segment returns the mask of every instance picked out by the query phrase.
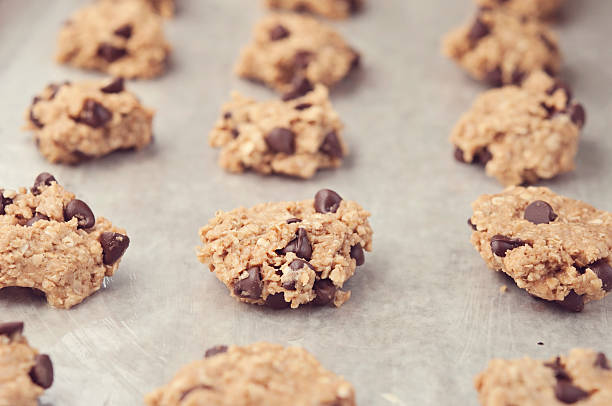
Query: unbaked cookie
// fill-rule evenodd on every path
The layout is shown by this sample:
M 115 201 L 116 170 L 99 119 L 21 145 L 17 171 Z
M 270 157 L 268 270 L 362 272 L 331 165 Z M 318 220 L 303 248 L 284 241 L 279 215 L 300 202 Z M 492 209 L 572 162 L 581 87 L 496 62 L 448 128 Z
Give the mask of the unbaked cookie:
M 33 100 L 32 104 L 26 112 L 26 128 L 34 131 L 36 143 L 40 151 L 50 162 L 74 164 L 83 160 L 100 157 L 117 150 L 140 149 L 152 142 L 152 128 L 153 110 L 144 107 L 132 93 L 124 89 L 124 80 L 119 78 L 114 80 L 92 81 L 74 83 L 50 84 L 38 95 Z
M 344 284 L 365 261 L 364 251 L 370 251 L 372 246 L 372 230 L 368 221 L 370 214 L 355 202 L 343 200 L 337 193 L 324 188 L 317 193 L 314 200 L 260 204 L 249 209 L 238 208 L 229 212 L 219 211 L 209 223 L 200 230 L 200 237 L 204 246 L 199 248 L 198 257 L 230 290 L 231 295 L 244 302 L 269 306 L 274 308 L 297 307 L 306 303 L 341 306 L 350 296 L 350 291 L 341 290 Z
M 510 187 L 500 194 L 480 196 L 472 205 L 474 213 L 469 222 L 473 229 L 471 241 L 491 269 L 503 271 L 514 279 L 517 285 L 536 297 L 551 301 L 555 301 L 568 310 L 582 311 L 585 302 L 602 299 L 612 290 L 612 213 L 598 210 L 583 202 L 557 195 L 545 187 Z
M 169 384 L 158 389 L 146 396 L 145 403 L 149 406 L 194 406 L 198 405 L 217 406 L 352 406 L 356 404 L 353 386 L 343 378 L 327 370 L 310 354 L 301 347 L 284 347 L 279 345 L 262 342 L 242 347 L 234 346 L 228 347 L 220 346 L 207 351 L 205 358 L 194 362 L 182 368 Z
M 547 361 L 534 360 L 527 357 L 521 359 L 511 360 L 495 359 L 490 362 L 488 368 L 475 378 L 475 387 L 479 393 L 479 398 L 481 406 L 564 406 L 570 404 L 575 404 L 581 406 L 605 406 L 612 405 L 612 375 L 611 364 L 604 353 L 583 349 L 574 349 L 566 356 L 557 357 Z
M 329 87 L 347 76 L 359 63 L 359 54 L 349 46 L 339 34 L 326 25 L 310 17 L 294 14 L 273 14 L 264 18 L 254 29 L 254 41 L 243 50 L 236 68 L 237 74 L 242 77 L 260 81 L 284 94 L 286 99 L 305 94 L 304 89 L 313 84 L 321 83 Z
M 52 386 L 54 377 L 52 361 L 47 354 L 39 354 L 37 350 L 31 347 L 23 334 L 24 322 L 2 322 L 0 326 L 0 405 L 7 406 L 37 406 L 39 397 L 43 394 L 44 390 Z
M 490 90 L 479 96 L 469 111 L 463 115 L 452 131 L 451 141 L 455 146 L 455 158 L 461 162 L 485 165 L 487 175 L 497 178 L 503 185 L 516 185 L 524 183 L 534 183 L 539 179 L 547 179 L 574 169 L 574 159 L 578 147 L 580 131 L 585 122 L 586 114 L 582 105 L 572 100 L 572 95 L 568 87 L 562 82 L 553 79 L 543 72 L 536 72 L 529 77 L 521 87 L 512 85 Z
M 223 106 L 222 115 L 209 137 L 210 146 L 223 148 L 219 160 L 220 166 L 231 172 L 242 172 L 249 169 L 265 174 L 275 173 L 305 178 L 311 178 L 319 168 L 338 168 L 347 152 L 347 148 L 341 136 L 342 124 L 329 99 L 327 89 L 322 85 L 317 85 L 314 89 L 303 96 L 287 101 L 278 101 L 256 102 L 237 93 L 232 93 L 232 100 Z
M 486 82 L 493 86 L 500 86 L 504 84 L 519 84 L 526 75 L 542 69 L 553 76 L 558 73 L 561 63 L 561 58 L 556 34 L 552 32 L 546 24 L 536 19 L 523 17 L 497 10 L 481 9 L 472 23 L 468 25 L 455 30 L 446 36 L 443 45 L 443 53 L 456 62 L 475 78 Z
M 165 71 L 170 48 L 164 37 L 161 17 L 155 14 L 148 5 L 140 1 L 101 1 L 84 7 L 73 14 L 60 31 L 58 41 L 57 61 L 81 68 L 98 70 L 117 76 L 128 78 L 149 78 L 158 76 Z
M 324 16 L 330 18 L 339 19 L 346 18 L 360 10 L 363 5 L 363 0 L 263 0 L 267 7 L 274 9 L 278 9 L 289 10 L 297 12 L 307 12 Z
M 539 18 L 545 18 L 554 15 L 559 9 L 564 2 L 564 0 L 476 0 L 476 2 L 479 6 L 487 8 L 495 8 L 523 16 Z
M 17 190 L 0 190 L 0 288 L 17 286 L 36 289 L 45 293 L 48 304 L 60 308 L 69 308 L 81 302 L 100 288 L 105 276 L 112 276 L 117 269 L 121 258 L 129 244 L 129 239 L 125 234 L 125 230 L 114 227 L 106 218 L 96 218 L 89 206 L 59 185 L 53 176 L 42 172 L 36 179 L 33 187 L 28 191 L 24 188 Z

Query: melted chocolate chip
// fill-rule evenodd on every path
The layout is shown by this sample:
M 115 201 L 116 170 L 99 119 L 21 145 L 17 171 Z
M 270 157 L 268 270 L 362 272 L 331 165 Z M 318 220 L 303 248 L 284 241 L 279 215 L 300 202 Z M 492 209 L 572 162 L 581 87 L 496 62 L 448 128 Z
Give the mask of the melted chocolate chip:
M 231 132 L 233 138 L 237 138 L 240 134 L 239 130 L 235 129 L 237 128 L 232 128 L 230 132 Z
M 206 350 L 204 357 L 209 358 L 219 354 L 227 352 L 228 348 L 227 346 L 223 345 L 218 345 L 220 346 L 215 346 L 210 348 Z
M 612 291 L 612 267 L 605 259 L 601 259 L 588 266 L 597 276 L 598 278 L 602 280 L 602 286 L 605 291 L 608 292 Z
M 335 298 L 336 288 L 332 282 L 328 279 L 317 280 L 314 284 L 313 289 L 316 295 L 315 299 L 313 301 L 314 304 L 320 306 L 327 305 L 333 302 L 334 298 Z
M 266 306 L 277 310 L 288 308 L 290 306 L 290 302 L 285 301 L 284 297 L 284 293 L 280 292 L 279 293 L 268 295 L 266 299 Z
M 487 24 L 486 24 L 478 17 L 474 22 L 468 34 L 468 38 L 473 44 L 477 42 L 482 38 L 490 34 L 490 29 Z
M 335 192 L 329 189 L 322 189 L 317 192 L 315 196 L 314 203 L 314 207 L 316 212 L 325 214 L 326 213 L 335 213 L 338 209 L 342 200 L 342 198 Z
M 24 326 L 24 322 L 18 321 L 20 322 L 9 322 L 1 323 L 0 326 L 0 335 L 2 335 L 10 337 L 15 334 L 18 333 L 18 334 L 22 334 Z
M 268 147 L 271 151 L 279 153 L 284 153 L 290 155 L 295 154 L 295 133 L 287 128 L 278 127 L 273 129 L 265 136 L 265 140 Z
M 356 260 L 356 265 L 359 266 L 364 265 L 365 261 L 364 251 L 360 243 L 358 243 L 351 247 L 350 252 L 350 257 Z
M 120 93 L 124 91 L 124 79 L 121 77 L 117 77 L 119 78 L 115 78 L 112 82 L 105 86 L 100 89 L 103 93 L 110 94 Z
M 313 106 L 312 105 L 311 103 L 302 103 L 297 105 L 294 108 L 299 111 L 305 110 Z
M 552 369 L 556 380 L 564 380 L 571 381 L 571 377 L 569 375 L 566 371 L 565 368 L 561 362 L 561 361 L 560 357 L 556 357 L 553 363 L 544 363 L 544 367 L 545 366 Z
M 601 352 L 597 354 L 596 359 L 594 365 L 602 369 L 609 370 L 611 369 L 607 358 L 605 354 Z
M 111 265 L 113 264 L 122 257 L 129 246 L 130 240 L 128 236 L 119 233 L 111 232 L 105 232 L 100 235 L 99 241 L 103 250 L 103 261 L 105 265 Z
M 238 280 L 234 286 L 234 294 L 242 298 L 259 299 L 261 296 L 263 285 L 260 274 L 260 266 L 253 266 L 245 271 L 249 274 L 246 278 Z
M 323 153 L 336 158 L 342 158 L 343 154 L 342 146 L 338 138 L 335 130 L 331 130 L 325 137 L 319 149 Z
M 526 245 L 526 243 L 519 239 L 515 239 L 498 234 L 492 237 L 490 244 L 492 252 L 497 256 L 501 257 L 505 257 L 507 251 Z
M 31 369 L 29 373 L 32 382 L 41 387 L 46 389 L 52 386 L 54 374 L 53 371 L 53 366 L 49 356 L 45 354 L 38 354 L 35 358 L 35 364 Z
M 100 103 L 92 99 L 86 99 L 84 103 L 81 111 L 78 117 L 74 118 L 76 122 L 87 125 L 93 128 L 99 128 L 103 126 L 107 123 L 112 119 L 112 112 L 107 109 Z
M 127 55 L 127 50 L 124 48 L 118 48 L 111 45 L 107 43 L 103 43 L 98 46 L 97 52 L 97 56 L 105 60 L 106 62 L 111 63 Z
M 575 123 L 580 129 L 584 126 L 586 119 L 586 113 L 584 108 L 581 104 L 577 103 L 572 105 L 568 109 L 568 113 L 572 122 Z
M 290 36 L 290 34 L 289 30 L 282 25 L 278 24 L 269 31 L 269 36 L 271 41 L 277 41 L 286 38 Z
M 311 259 L 312 253 L 312 247 L 308 238 L 306 230 L 303 228 L 298 228 L 296 237 L 288 243 L 286 247 L 280 250 L 280 253 L 285 254 L 291 252 L 295 253 L 297 257 L 302 258 L 308 261 Z
M 568 404 L 572 404 L 589 397 L 589 394 L 580 388 L 565 380 L 562 380 L 557 382 L 555 389 L 555 395 L 557 399 L 564 403 Z
M 558 217 L 556 213 L 554 213 L 553 208 L 546 202 L 541 200 L 537 200 L 528 205 L 525 210 L 524 214 L 524 218 L 532 223 L 537 224 L 547 224 L 553 221 Z
M 39 195 L 42 191 L 42 186 L 50 186 L 53 182 L 57 182 L 53 175 L 49 174 L 51 173 L 44 172 L 38 175 L 35 180 L 34 184 L 31 189 L 32 194 L 37 195 Z
M 37 212 L 35 215 L 26 222 L 25 226 L 28 227 L 32 226 L 35 223 L 40 220 L 49 220 L 49 218 L 45 215 Z
M 114 30 L 114 34 L 123 38 L 128 39 L 132 36 L 133 30 L 133 26 L 130 24 L 126 24 Z
M 584 300 L 582 296 L 577 294 L 573 290 L 561 301 L 557 301 L 558 305 L 566 310 L 573 312 L 582 312 L 584 308 Z
M 292 90 L 283 95 L 282 100 L 287 101 L 295 99 L 301 97 L 305 95 L 314 89 L 314 88 L 310 81 L 305 77 L 297 75 L 292 82 Z
M 68 203 L 64 209 L 64 219 L 66 222 L 71 220 L 72 218 L 76 217 L 78 222 L 78 229 L 89 229 L 95 225 L 95 217 L 92 211 L 88 205 L 83 201 L 78 199 L 74 199 Z

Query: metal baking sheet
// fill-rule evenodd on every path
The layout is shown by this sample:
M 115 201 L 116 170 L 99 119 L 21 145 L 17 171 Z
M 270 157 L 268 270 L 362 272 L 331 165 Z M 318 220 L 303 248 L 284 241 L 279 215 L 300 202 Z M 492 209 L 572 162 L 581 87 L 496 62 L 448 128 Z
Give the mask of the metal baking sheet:
M 29 186 L 38 172 L 49 171 L 100 214 L 128 230 L 132 243 L 117 273 L 100 292 L 71 310 L 55 310 L 24 290 L 7 289 L 0 291 L 0 320 L 24 319 L 31 344 L 52 356 L 56 372 L 56 381 L 41 403 L 56 406 L 139 405 L 145 393 L 168 381 L 181 366 L 202 356 L 205 348 L 218 344 L 246 344 L 261 340 L 304 346 L 328 367 L 355 383 L 359 405 L 477 405 L 472 379 L 492 357 L 548 357 L 576 346 L 596 348 L 611 353 L 612 299 L 589 304 L 583 314 L 569 314 L 531 298 L 500 274 L 489 271 L 469 242 L 470 203 L 480 194 L 501 191 L 501 187 L 477 168 L 455 163 L 447 139 L 452 125 L 483 88 L 439 55 L 440 36 L 473 13 L 471 0 L 372 0 L 364 13 L 353 19 L 333 23 L 363 55 L 364 69 L 332 90 L 333 102 L 346 124 L 345 136 L 352 152 L 340 170 L 321 172 L 311 180 L 227 174 L 216 165 L 218 151 L 207 146 L 207 134 L 232 88 L 257 98 L 274 97 L 270 90 L 234 77 L 231 72 L 240 48 L 249 40 L 251 27 L 264 12 L 257 0 L 181 0 L 177 17 L 167 23 L 167 35 L 174 47 L 171 71 L 157 80 L 129 83 L 144 103 L 157 109 L 154 145 L 138 153 L 120 153 L 75 167 L 49 165 L 38 153 L 29 135 L 20 131 L 24 111 L 32 96 L 49 82 L 102 76 L 56 65 L 52 60 L 58 26 L 86 0 L 1 0 L 0 5 L 0 176 L 3 187 Z M 280 312 L 238 303 L 196 258 L 197 232 L 217 210 L 269 201 L 310 199 L 321 187 L 329 187 L 369 208 L 375 234 L 374 249 L 348 285 L 354 295 L 342 308 L 309 308 Z M 612 111 L 612 55 L 610 49 L 612 2 L 597 0 L 569 1 L 557 26 L 566 60 L 564 75 L 588 110 L 588 118 L 577 159 L 577 171 L 544 183 L 558 192 L 612 211 L 612 139 L 609 128 Z M 502 294 L 498 288 L 505 283 L 510 289 Z

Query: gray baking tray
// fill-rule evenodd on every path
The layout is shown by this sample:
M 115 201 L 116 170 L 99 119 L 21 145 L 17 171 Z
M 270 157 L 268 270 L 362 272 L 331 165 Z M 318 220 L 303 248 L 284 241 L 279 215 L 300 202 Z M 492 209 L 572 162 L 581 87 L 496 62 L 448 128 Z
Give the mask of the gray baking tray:
M 53 64 L 55 38 L 59 25 L 86 0 L 0 0 L 0 180 L 3 187 L 29 186 L 40 171 L 49 171 L 100 214 L 127 229 L 132 243 L 116 274 L 101 291 L 71 310 L 56 310 L 23 289 L 6 289 L 0 292 L 0 320 L 25 320 L 27 337 L 34 346 L 53 357 L 56 381 L 41 403 L 56 406 L 139 405 L 144 394 L 168 381 L 182 365 L 201 357 L 205 349 L 216 344 L 246 344 L 261 340 L 306 347 L 325 365 L 355 384 L 359 405 L 477 405 L 472 379 L 492 357 L 549 357 L 577 346 L 595 348 L 612 354 L 612 299 L 589 304 L 582 314 L 570 314 L 533 299 L 501 274 L 489 271 L 469 242 L 470 203 L 479 195 L 503 189 L 478 168 L 455 163 L 447 139 L 453 124 L 483 88 L 439 54 L 441 35 L 473 14 L 471 0 L 371 0 L 365 13 L 346 21 L 332 22 L 363 55 L 363 70 L 332 90 L 333 103 L 344 120 L 351 153 L 342 169 L 320 173 L 311 180 L 227 174 L 216 165 L 218 151 L 207 146 L 207 134 L 232 88 L 259 99 L 274 97 L 271 91 L 231 75 L 240 47 L 250 39 L 251 27 L 265 12 L 256 0 L 181 0 L 177 17 L 167 23 L 167 35 L 174 47 L 172 69 L 161 79 L 128 83 L 147 105 L 157 108 L 154 145 L 138 153 L 119 153 L 75 167 L 50 165 L 39 155 L 29 134 L 20 131 L 24 111 L 34 94 L 49 82 L 102 76 Z M 238 303 L 195 256 L 199 228 L 217 211 L 269 201 L 306 199 L 325 186 L 336 190 L 345 198 L 358 201 L 371 212 L 375 247 L 349 284 L 353 297 L 341 308 L 309 308 L 280 312 Z M 612 137 L 610 133 L 612 70 L 610 0 L 569 1 L 557 26 L 566 62 L 564 75 L 587 109 L 588 117 L 577 159 L 577 171 L 543 183 L 560 193 L 586 201 L 602 209 L 612 210 Z M 504 283 L 510 288 L 505 294 L 498 290 Z

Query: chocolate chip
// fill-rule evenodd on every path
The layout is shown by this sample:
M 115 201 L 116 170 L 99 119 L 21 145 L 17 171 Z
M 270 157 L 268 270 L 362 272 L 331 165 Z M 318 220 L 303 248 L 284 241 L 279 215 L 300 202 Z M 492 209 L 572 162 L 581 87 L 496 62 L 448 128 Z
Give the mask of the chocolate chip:
M 486 165 L 493 157 L 488 148 L 486 147 L 485 147 L 475 152 L 474 157 L 472 163 L 481 165 L 486 166 Z
M 287 290 L 294 291 L 292 290 L 296 290 L 296 280 L 290 280 L 282 283 L 282 287 Z
M 265 137 L 266 144 L 271 151 L 279 153 L 284 153 L 290 155 L 295 154 L 295 133 L 288 129 L 280 127 L 276 127 L 269 132 Z
M 30 109 L 29 114 L 29 120 L 38 128 L 43 128 L 44 124 L 34 115 L 33 108 L 41 99 L 39 96 L 37 96 L 33 98 Z
M 213 387 L 209 385 L 203 384 L 201 384 L 194 387 L 187 390 L 188 391 L 183 392 L 179 400 L 181 402 L 188 396 L 192 393 L 199 390 L 213 390 Z
M 132 36 L 133 28 L 131 24 L 126 24 L 116 29 L 114 32 L 115 35 L 128 39 Z
M 343 154 L 342 144 L 340 143 L 335 130 L 331 130 L 325 137 L 319 149 L 323 153 L 336 158 L 342 158 Z
M 566 97 L 568 101 L 572 99 L 572 92 L 570 88 L 566 83 L 562 81 L 557 79 L 552 87 L 547 90 L 547 94 L 549 95 L 553 95 L 557 90 L 562 89 L 566 95 Z
M 523 81 L 526 73 L 516 68 L 512 73 L 511 79 L 512 83 L 513 84 L 519 86 L 521 85 Z
M 478 42 L 482 38 L 490 34 L 490 29 L 487 24 L 486 24 L 478 17 L 474 22 L 468 34 L 468 39 L 473 43 Z
M 503 82 L 502 71 L 500 67 L 496 67 L 496 68 L 490 71 L 485 74 L 484 81 L 490 85 L 496 87 L 502 86 Z
M 209 358 L 219 354 L 227 352 L 228 348 L 227 346 L 223 345 L 218 345 L 220 346 L 215 346 L 210 348 L 206 350 L 204 357 Z
M 49 97 L 49 100 L 53 100 L 56 96 L 61 87 L 64 86 L 70 85 L 72 83 L 69 81 L 63 81 L 65 82 L 59 84 L 51 83 L 48 87 L 51 91 L 51 93 Z
M 99 241 L 103 250 L 103 263 L 106 265 L 111 265 L 121 258 L 129 246 L 130 240 L 128 236 L 119 233 L 111 232 L 103 232 L 100 236 Z
M 524 218 L 532 223 L 537 224 L 547 224 L 553 221 L 558 217 L 556 213 L 554 213 L 553 208 L 546 202 L 541 200 L 537 200 L 528 205 L 525 210 L 524 214 Z
M 294 259 L 289 265 L 289 266 L 293 271 L 297 271 L 301 269 L 305 266 L 306 266 L 313 270 L 313 272 L 317 270 L 308 262 L 304 260 L 300 259 Z
M 349 11 L 352 13 L 354 13 L 360 10 L 361 6 L 361 5 L 360 1 L 356 0 L 345 0 L 349 7 Z
M 74 199 L 67 204 L 64 210 L 64 219 L 66 222 L 71 220 L 74 217 L 76 217 L 78 222 L 78 229 L 87 229 L 93 227 L 95 224 L 95 217 L 92 211 L 88 205 L 84 202 L 78 199 Z
M 542 102 L 541 101 L 540 105 L 546 112 L 546 118 L 551 118 L 557 111 L 555 106 L 548 106 L 546 103 Z
M 342 200 L 342 198 L 335 192 L 329 189 L 320 189 L 316 194 L 314 200 L 314 207 L 317 213 L 335 213 L 338 209 Z
M 24 324 L 24 323 L 20 321 L 18 322 L 9 322 L 1 323 L 0 326 L 0 335 L 2 335 L 10 337 L 16 333 L 20 334 L 23 332 Z
M 593 263 L 588 266 L 597 276 L 598 278 L 602 280 L 602 286 L 605 291 L 608 292 L 612 290 L 612 267 L 605 259 L 601 259 Z
M 109 63 L 111 63 L 127 55 L 127 50 L 124 48 L 117 48 L 110 44 L 106 43 L 99 44 L 97 51 L 97 56 L 103 59 Z
M 565 380 L 562 380 L 557 382 L 555 389 L 555 395 L 557 399 L 564 403 L 568 404 L 572 404 L 589 397 L 589 394 L 580 388 Z
M 297 257 L 305 259 L 310 261 L 312 254 L 312 248 L 305 229 L 303 228 L 298 228 L 296 237 L 288 243 L 286 247 L 280 250 L 281 253 L 284 254 L 291 252 L 295 253 Z
M 302 103 L 300 104 L 299 104 L 294 107 L 296 109 L 294 110 L 302 111 L 307 109 L 313 106 L 312 105 L 311 103 Z
M 601 352 L 597 354 L 596 359 L 594 365 L 602 369 L 609 370 L 611 369 L 607 358 L 605 354 Z
M 292 82 L 292 90 L 287 93 L 283 95 L 282 100 L 287 101 L 295 99 L 303 96 L 308 93 L 314 89 L 310 81 L 305 77 L 297 75 Z
M 557 69 L 549 65 L 545 65 L 543 68 L 544 72 L 550 76 L 552 77 L 556 76 L 557 70 Z
M 353 50 L 353 53 L 351 58 L 350 67 L 350 71 L 357 69 L 361 64 L 361 54 Z
M 4 197 L 2 188 L 1 190 L 0 188 L 0 215 L 4 215 L 5 213 L 5 207 L 13 203 L 13 200 L 9 198 L 5 197 Z
M 572 122 L 575 123 L 580 129 L 584 126 L 586 119 L 586 114 L 585 110 L 581 104 L 577 103 L 570 106 L 568 110 L 568 113 Z
M 556 357 L 554 362 L 550 363 L 544 363 L 544 367 L 545 366 L 552 369 L 553 371 L 554 376 L 556 380 L 564 380 L 571 381 L 571 378 L 565 370 L 564 366 L 562 365 L 560 357 Z
M 284 293 L 280 292 L 279 293 L 268 295 L 265 303 L 267 307 L 278 310 L 287 308 L 290 306 L 290 302 L 285 301 L 284 297 Z
M 462 163 L 466 163 L 464 156 L 463 150 L 456 146 L 453 153 L 455 160 Z
M 29 375 L 33 383 L 45 389 L 46 389 L 52 386 L 54 374 L 53 373 L 53 366 L 49 356 L 45 354 L 37 354 L 34 360 L 36 364 L 30 369 Z
M 332 303 L 335 297 L 336 288 L 333 283 L 333 282 L 328 279 L 323 279 L 315 281 L 313 288 L 316 295 L 315 299 L 312 301 L 316 305 L 322 306 Z
M 350 252 L 350 257 L 356 260 L 356 265 L 359 266 L 364 265 L 365 261 L 364 251 L 360 243 L 358 243 L 351 247 Z
M 120 93 L 124 91 L 124 79 L 121 77 L 119 77 L 114 79 L 111 83 L 105 86 L 100 89 L 103 93 L 111 94 Z
M 540 33 L 539 37 L 549 51 L 555 53 L 558 51 L 557 46 L 546 34 L 542 33 Z
M 492 252 L 497 256 L 501 257 L 505 257 L 507 251 L 526 245 L 526 243 L 519 239 L 515 239 L 498 234 L 492 237 L 490 244 Z
M 26 222 L 25 226 L 28 227 L 32 226 L 35 223 L 40 220 L 49 220 L 49 218 L 45 215 L 37 212 L 35 215 Z
M 259 299 L 261 296 L 263 285 L 260 274 L 260 266 L 253 266 L 245 271 L 249 274 L 246 278 L 238 280 L 234 286 L 234 294 L 242 298 Z
M 314 55 L 312 52 L 303 50 L 301 51 L 297 51 L 293 59 L 293 65 L 295 70 L 302 70 L 307 68 L 310 63 L 313 59 Z
M 472 223 L 471 218 L 468 218 L 467 223 L 474 231 L 477 231 L 477 227 L 476 225 Z
M 87 125 L 93 128 L 98 128 L 103 126 L 112 119 L 112 112 L 107 109 L 100 103 L 92 99 L 86 99 L 84 103 L 81 111 L 78 117 L 74 118 L 76 122 Z
M 226 112 L 223 114 L 223 118 L 226 119 L 230 119 L 232 117 L 232 113 L 230 112 Z
M 290 224 L 300 222 L 302 222 L 302 220 L 298 218 L 291 218 L 285 221 L 287 222 L 285 223 Z
M 237 128 L 232 128 L 230 132 L 231 132 L 233 138 L 237 138 L 240 134 L 239 130 L 235 129 Z
M 53 175 L 49 173 L 45 172 L 39 174 L 36 178 L 33 186 L 31 189 L 32 194 L 37 195 L 41 194 L 41 187 L 44 186 L 50 186 L 53 182 L 57 182 Z
M 582 312 L 584 308 L 584 300 L 582 296 L 575 293 L 572 289 L 569 294 L 561 301 L 557 301 L 558 305 L 563 308 L 569 311 L 576 312 Z
M 271 41 L 277 41 L 286 38 L 290 36 L 290 34 L 289 30 L 282 25 L 278 24 L 269 31 L 269 36 Z

